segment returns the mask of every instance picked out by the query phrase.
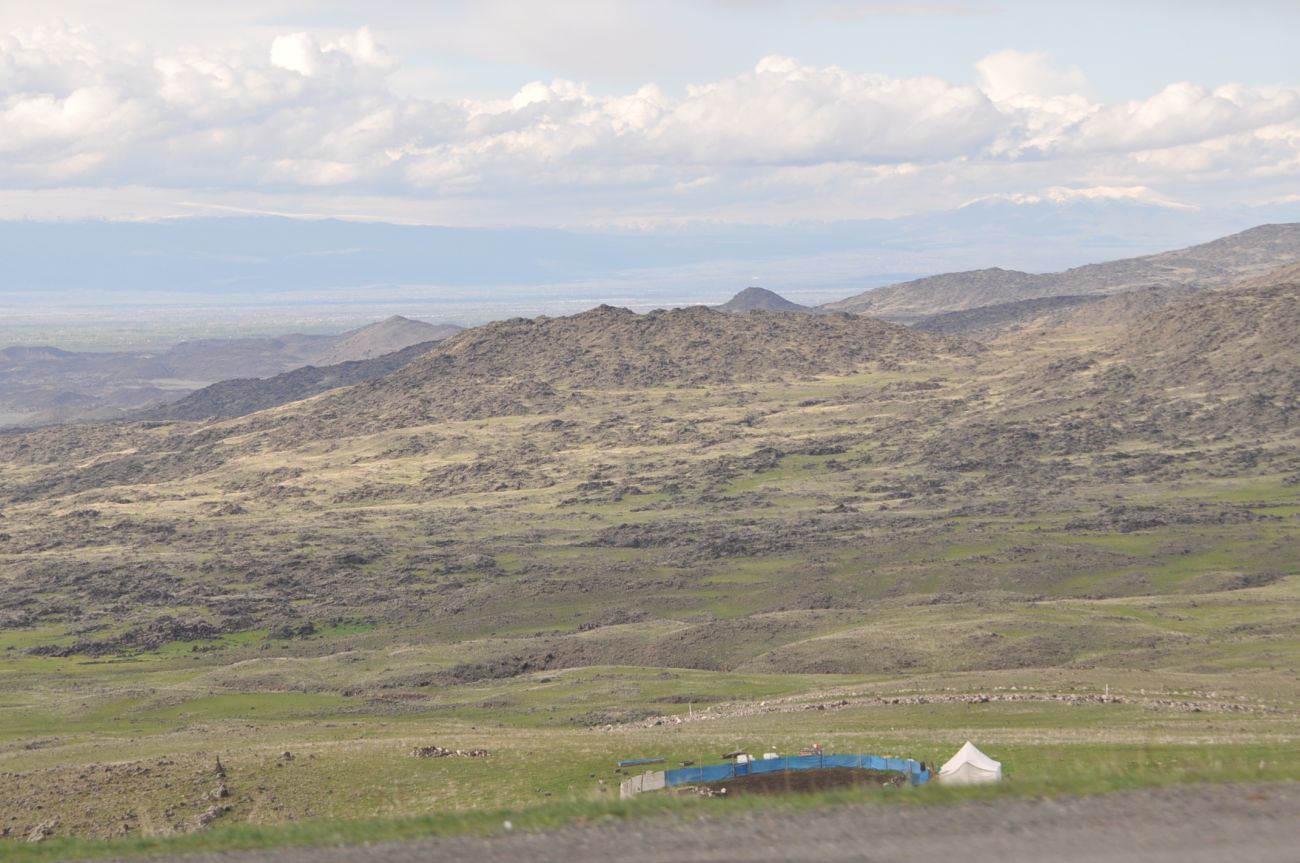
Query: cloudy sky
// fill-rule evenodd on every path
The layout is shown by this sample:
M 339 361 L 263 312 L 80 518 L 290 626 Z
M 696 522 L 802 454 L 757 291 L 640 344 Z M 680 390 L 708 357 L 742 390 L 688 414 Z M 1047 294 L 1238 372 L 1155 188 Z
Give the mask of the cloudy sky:
M 766 223 L 889 217 L 950 209 L 984 197 L 1022 201 L 1125 200 L 1179 209 L 1300 204 L 1300 4 L 1291 1 L 865 2 L 858 0 L 485 0 L 425 3 L 327 0 L 5 0 L 0 6 L 0 219 L 145 218 L 242 212 L 351 216 L 423 224 L 641 228 L 717 222 Z

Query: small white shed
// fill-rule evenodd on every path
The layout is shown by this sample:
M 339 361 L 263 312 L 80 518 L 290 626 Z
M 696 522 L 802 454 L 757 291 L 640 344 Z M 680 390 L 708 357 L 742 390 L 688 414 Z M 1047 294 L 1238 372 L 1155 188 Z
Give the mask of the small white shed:
M 994 760 L 982 752 L 971 742 L 967 741 L 956 754 L 941 767 L 937 778 L 941 783 L 955 785 L 994 783 L 1002 780 L 1002 767 L 1000 762 Z

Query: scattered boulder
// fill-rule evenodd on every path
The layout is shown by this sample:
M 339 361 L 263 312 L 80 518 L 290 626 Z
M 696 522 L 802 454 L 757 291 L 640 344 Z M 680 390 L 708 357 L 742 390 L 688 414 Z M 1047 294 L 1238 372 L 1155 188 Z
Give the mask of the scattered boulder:
M 54 831 L 59 824 L 59 820 L 56 818 L 38 824 L 30 830 L 26 838 L 27 842 L 32 843 L 41 842 L 53 835 Z
M 422 758 L 445 758 L 450 757 L 475 758 L 490 757 L 490 752 L 485 749 L 476 749 L 466 750 L 445 748 L 435 745 L 414 747 L 411 752 L 411 757 Z

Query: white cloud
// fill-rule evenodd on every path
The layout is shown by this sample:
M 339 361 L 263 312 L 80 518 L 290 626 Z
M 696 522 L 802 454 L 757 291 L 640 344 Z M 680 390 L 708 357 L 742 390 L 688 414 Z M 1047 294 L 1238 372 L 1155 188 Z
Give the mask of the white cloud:
M 1075 146 L 1087 150 L 1137 151 L 1179 146 L 1300 120 L 1300 88 L 1249 88 L 1238 85 L 1223 86 L 1212 90 L 1196 84 L 1182 82 L 1169 85 L 1148 99 L 1104 107 L 1081 124 Z
M 684 158 L 703 163 L 751 162 L 776 165 L 842 161 L 883 162 L 953 158 L 979 151 L 994 139 L 1001 119 L 991 103 L 974 88 L 952 85 L 934 78 L 898 79 L 875 75 L 852 75 L 839 68 L 809 68 L 788 57 L 767 57 L 750 73 L 692 89 L 654 131 L 651 142 L 667 158 Z
M 321 46 L 312 35 L 300 32 L 278 36 L 271 42 L 270 61 L 274 67 L 295 72 L 306 77 L 314 77 L 329 67 L 343 73 L 351 64 L 358 68 L 368 67 L 383 72 L 392 72 L 398 65 L 396 58 L 377 43 L 367 27 L 348 34 L 335 42 Z
M 969 203 L 993 200 L 1028 205 L 1048 202 L 1059 205 L 1080 202 L 1120 202 L 1145 204 L 1173 210 L 1192 210 L 1194 206 L 1173 200 L 1146 186 L 1103 186 L 1081 187 L 1053 186 L 1039 193 L 1013 193 L 985 196 Z
M 1076 67 L 1061 69 L 1053 67 L 1048 56 L 1042 52 L 1023 52 L 1012 50 L 1003 50 L 987 55 L 976 63 L 981 89 L 992 99 L 1000 102 L 1027 96 L 1042 99 L 1061 96 L 1085 95 L 1088 89 L 1087 79 L 1081 70 Z
M 319 73 L 323 57 L 321 49 L 313 37 L 305 33 L 296 33 L 276 37 L 272 44 L 270 53 L 272 65 L 278 68 L 296 72 L 307 77 L 311 77 Z
M 1042 195 L 1133 197 L 1149 201 L 1197 200 L 1197 182 L 1219 190 L 1227 176 L 1270 180 L 1273 200 L 1300 187 L 1300 88 L 1172 84 L 1147 99 L 1107 105 L 1094 102 L 1080 70 L 1057 68 L 1044 54 L 1001 51 L 977 64 L 978 87 L 933 78 L 861 74 L 772 55 L 746 71 L 672 93 L 652 83 L 603 94 L 576 80 L 533 81 L 500 98 L 439 101 L 398 95 L 391 84 L 399 62 L 365 29 L 328 38 L 305 32 L 280 33 L 260 43 L 222 50 L 120 48 L 85 31 L 59 25 L 0 36 L 0 189 L 156 188 L 190 199 L 206 194 L 230 207 L 232 194 L 268 208 L 268 195 L 319 201 L 322 192 L 368 203 L 389 199 L 398 213 L 438 200 L 438 211 L 526 221 L 822 218 L 896 214 L 1013 190 Z

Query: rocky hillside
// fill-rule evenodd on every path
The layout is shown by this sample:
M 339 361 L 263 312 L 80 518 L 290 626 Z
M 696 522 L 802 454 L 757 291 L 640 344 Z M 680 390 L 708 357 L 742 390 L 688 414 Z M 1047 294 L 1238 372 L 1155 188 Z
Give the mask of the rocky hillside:
M 1114 335 L 1094 348 L 1037 357 L 1029 353 L 995 407 L 949 429 L 947 447 L 969 454 L 987 447 L 1005 448 L 1009 457 L 1033 451 L 1061 455 L 1093 452 L 1125 440 L 1147 445 L 1204 446 L 1231 437 L 1292 431 L 1300 425 L 1300 275 L 1294 267 L 1231 288 L 1198 292 L 1163 304 L 1116 330 Z M 1143 291 L 1107 299 L 1123 315 L 1125 306 L 1141 308 Z
M 983 342 L 1016 337 L 1038 339 L 1050 335 L 1077 340 L 1085 335 L 1100 334 L 1120 329 L 1172 303 L 1198 293 L 1197 289 L 1186 287 L 1151 287 L 1103 295 L 1065 295 L 998 304 L 926 317 L 912 325 L 918 329 L 957 335 Z
M 1137 321 L 1160 312 L 1168 307 L 1198 294 L 1198 289 L 1184 286 L 1141 288 L 1107 295 L 1091 296 L 1088 303 L 1041 317 L 1034 324 L 1040 328 L 1061 330 L 1073 333 L 1090 332 L 1127 328 Z
M 958 339 L 917 332 L 904 327 L 849 315 L 801 316 L 759 311 L 741 317 L 699 307 L 636 314 L 628 310 L 603 306 L 578 315 L 561 318 L 518 319 L 477 328 L 449 341 L 409 369 L 412 376 L 449 361 L 477 374 L 494 377 L 526 375 L 550 383 L 578 387 L 622 387 L 722 383 L 750 380 L 788 379 L 823 374 L 848 373 L 872 364 L 894 363 L 945 356 L 970 356 L 979 349 Z
M 1199 293 L 1138 320 L 1108 348 L 1116 358 L 1129 363 L 1149 382 L 1167 387 L 1218 387 L 1233 384 L 1256 385 L 1278 393 L 1300 394 L 1300 267 L 1289 267 L 1228 289 Z
M 1046 316 L 1058 314 L 1095 301 L 1094 297 L 1074 295 L 1047 297 L 981 306 L 975 308 L 926 316 L 913 323 L 913 327 L 922 331 L 959 335 L 981 341 L 987 341 L 1023 329 Z
M 750 286 L 739 292 L 727 302 L 714 308 L 729 313 L 745 313 L 757 310 L 809 313 L 814 310 L 810 307 L 792 302 L 772 291 L 759 287 Z
M 279 450 L 433 424 L 498 417 L 554 414 L 614 400 L 672 399 L 672 389 L 793 382 L 818 376 L 878 372 L 889 375 L 942 367 L 951 369 L 968 367 L 984 350 L 973 342 L 852 315 L 797 315 L 759 311 L 735 316 L 701 306 L 642 314 L 604 306 L 570 317 L 508 320 L 470 329 L 446 341 L 391 374 L 301 402 L 195 428 L 165 426 L 151 430 L 138 424 L 65 428 L 0 439 L 0 461 L 47 465 L 42 477 L 8 491 L 22 498 L 206 473 L 238 453 L 261 448 Z M 60 470 L 57 464 L 90 458 L 86 469 Z
M 313 403 L 291 422 L 281 416 L 275 421 L 315 437 L 341 423 L 354 433 L 368 428 L 399 427 L 443 419 L 517 415 L 549 411 L 584 398 L 583 391 L 678 386 L 699 387 L 729 383 L 788 380 L 877 369 L 899 369 L 905 364 L 975 356 L 981 349 L 972 342 L 851 315 L 797 315 L 760 311 L 735 316 L 701 306 L 637 314 L 625 309 L 603 306 L 571 317 L 505 320 L 464 331 L 395 373 Z
M 925 317 L 951 311 L 965 310 L 983 306 L 1013 302 L 1048 295 L 1039 289 L 1039 276 L 1014 270 L 990 268 L 972 271 L 942 274 L 875 289 L 821 307 L 827 310 L 866 315 L 882 319 L 908 323 L 913 323 Z
M 1113 293 L 1154 286 L 1220 287 L 1300 261 L 1300 223 L 1262 226 L 1189 248 L 1130 259 L 1080 266 L 1063 272 L 1037 275 L 998 269 L 946 274 L 875 289 L 823 307 L 830 310 L 862 314 L 893 321 L 912 322 L 935 314 L 1045 297 Z
M 1235 287 L 1243 289 L 1258 288 L 1268 288 L 1274 286 L 1300 282 L 1300 262 L 1271 270 L 1261 275 L 1245 279 L 1239 282 Z
M 487 325 L 461 333 L 403 371 L 398 377 L 418 379 L 452 368 L 469 377 L 489 379 L 526 378 L 574 388 L 691 385 L 794 378 L 822 374 L 846 373 L 874 364 L 977 353 L 979 348 L 957 339 L 912 331 L 905 327 L 849 315 L 795 316 L 758 310 L 745 316 L 730 315 L 700 306 L 638 314 L 625 309 L 602 306 L 579 315 L 557 318 L 516 319 Z
M 387 376 L 231 420 L 67 427 L 0 437 L 0 520 L 7 578 L 0 580 L 0 625 L 22 630 L 24 657 L 106 656 L 246 632 L 279 633 L 271 647 L 348 621 L 418 632 L 438 649 L 409 670 L 384 669 L 377 691 L 429 690 L 535 670 L 594 664 L 866 674 L 1162 663 L 1171 670 L 1199 667 L 1217 644 L 1229 671 L 1246 651 L 1292 650 L 1295 625 L 1290 592 L 1250 643 L 1238 641 L 1239 606 L 1214 614 L 1224 630 L 1190 638 L 1182 623 L 1208 595 L 1279 584 L 1300 560 L 1294 477 L 1300 477 L 1296 277 L 1288 274 L 1167 304 L 1103 339 L 1093 332 L 1044 344 L 1004 341 L 995 348 L 854 315 L 726 314 L 702 307 L 640 315 L 605 306 L 574 317 L 503 321 L 461 333 Z M 1086 598 L 1150 597 L 1177 592 L 1169 630 L 1154 637 L 1149 614 L 1105 604 L 1081 619 Z M 260 666 L 256 685 L 284 690 L 278 667 Z M 913 614 L 893 630 L 880 623 Z

